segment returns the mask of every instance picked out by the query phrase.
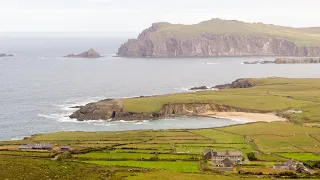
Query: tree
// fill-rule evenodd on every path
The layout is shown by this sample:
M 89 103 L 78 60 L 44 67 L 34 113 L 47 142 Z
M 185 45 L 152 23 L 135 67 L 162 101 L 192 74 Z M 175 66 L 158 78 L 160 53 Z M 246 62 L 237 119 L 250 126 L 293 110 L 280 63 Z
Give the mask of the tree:
M 247 153 L 247 156 L 250 161 L 254 161 L 258 160 L 256 157 L 254 152 L 251 152 Z

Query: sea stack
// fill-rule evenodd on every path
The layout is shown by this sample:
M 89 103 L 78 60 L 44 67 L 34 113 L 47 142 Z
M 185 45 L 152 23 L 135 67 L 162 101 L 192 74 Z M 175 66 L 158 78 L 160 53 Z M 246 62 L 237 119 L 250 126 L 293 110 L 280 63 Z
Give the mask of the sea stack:
M 100 54 L 93 49 L 91 49 L 87 51 L 80 54 L 74 55 L 75 54 L 70 54 L 66 56 L 63 57 L 68 58 L 99 58 L 101 57 Z

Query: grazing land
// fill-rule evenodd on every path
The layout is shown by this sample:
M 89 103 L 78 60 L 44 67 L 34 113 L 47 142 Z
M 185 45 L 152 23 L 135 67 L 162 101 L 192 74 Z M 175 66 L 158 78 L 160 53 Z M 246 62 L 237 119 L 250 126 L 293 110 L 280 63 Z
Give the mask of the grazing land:
M 31 179 L 38 176 L 42 179 L 74 179 L 78 177 L 85 179 L 102 179 L 107 177 L 111 179 L 199 179 L 244 179 L 249 179 L 277 177 L 305 177 L 317 179 L 317 175 L 305 175 L 294 173 L 289 176 L 285 175 L 286 170 L 278 170 L 272 169 L 273 164 L 278 164 L 286 161 L 291 158 L 302 162 L 313 163 L 320 161 L 319 151 L 320 143 L 317 139 L 320 134 L 319 128 L 302 126 L 288 122 L 274 122 L 270 123 L 258 122 L 248 124 L 210 129 L 184 130 L 151 130 L 116 132 L 63 132 L 33 135 L 30 139 L 17 142 L 2 142 L 0 154 L 1 177 L 12 179 L 15 175 L 20 175 L 22 179 Z M 216 168 L 212 167 L 209 162 L 205 163 L 201 158 L 201 154 L 207 148 L 218 151 L 241 151 L 245 160 L 244 165 L 236 167 L 230 172 L 217 172 Z M 45 143 L 55 143 L 55 146 L 66 145 L 71 146 L 72 150 L 66 154 L 58 151 L 51 152 L 43 151 L 23 151 L 17 150 L 19 144 L 30 143 L 30 142 Z M 250 151 L 255 154 L 256 160 L 249 161 L 247 155 Z M 5 150 L 9 146 L 16 148 Z M 104 146 L 91 146 L 96 144 Z M 239 169 L 243 174 L 238 174 Z M 313 172 L 319 171 L 314 168 Z M 64 157 L 61 161 L 60 156 Z

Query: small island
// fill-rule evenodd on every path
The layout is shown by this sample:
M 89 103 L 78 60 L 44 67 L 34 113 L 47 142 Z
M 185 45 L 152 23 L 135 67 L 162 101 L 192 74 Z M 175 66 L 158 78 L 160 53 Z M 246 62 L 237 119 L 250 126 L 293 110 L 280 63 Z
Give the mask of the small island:
M 10 54 L 1 53 L 0 56 L 1 57 L 14 57 L 14 55 Z
M 100 58 L 101 56 L 100 54 L 93 49 L 91 47 L 91 49 L 80 54 L 74 55 L 75 54 L 70 54 L 66 56 L 63 57 L 66 58 Z

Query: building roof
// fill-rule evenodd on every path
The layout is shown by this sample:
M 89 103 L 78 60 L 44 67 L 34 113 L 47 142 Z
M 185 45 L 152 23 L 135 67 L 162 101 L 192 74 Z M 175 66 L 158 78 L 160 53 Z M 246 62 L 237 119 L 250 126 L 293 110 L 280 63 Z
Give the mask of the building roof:
M 225 167 L 230 167 L 234 166 L 234 163 L 228 158 L 227 158 L 222 161 L 222 162 Z
M 32 145 L 32 148 L 39 149 L 45 148 L 49 148 L 52 149 L 53 147 L 53 145 L 51 144 L 36 144 Z
M 32 149 L 32 145 L 21 145 L 20 144 L 19 149 Z
M 70 149 L 70 146 L 60 146 L 60 149 Z
M 207 148 L 205 151 L 203 151 L 202 155 L 204 156 L 209 153 L 211 152 L 211 150 Z
M 212 156 L 242 156 L 243 155 L 241 151 L 223 151 L 219 152 L 212 152 Z

